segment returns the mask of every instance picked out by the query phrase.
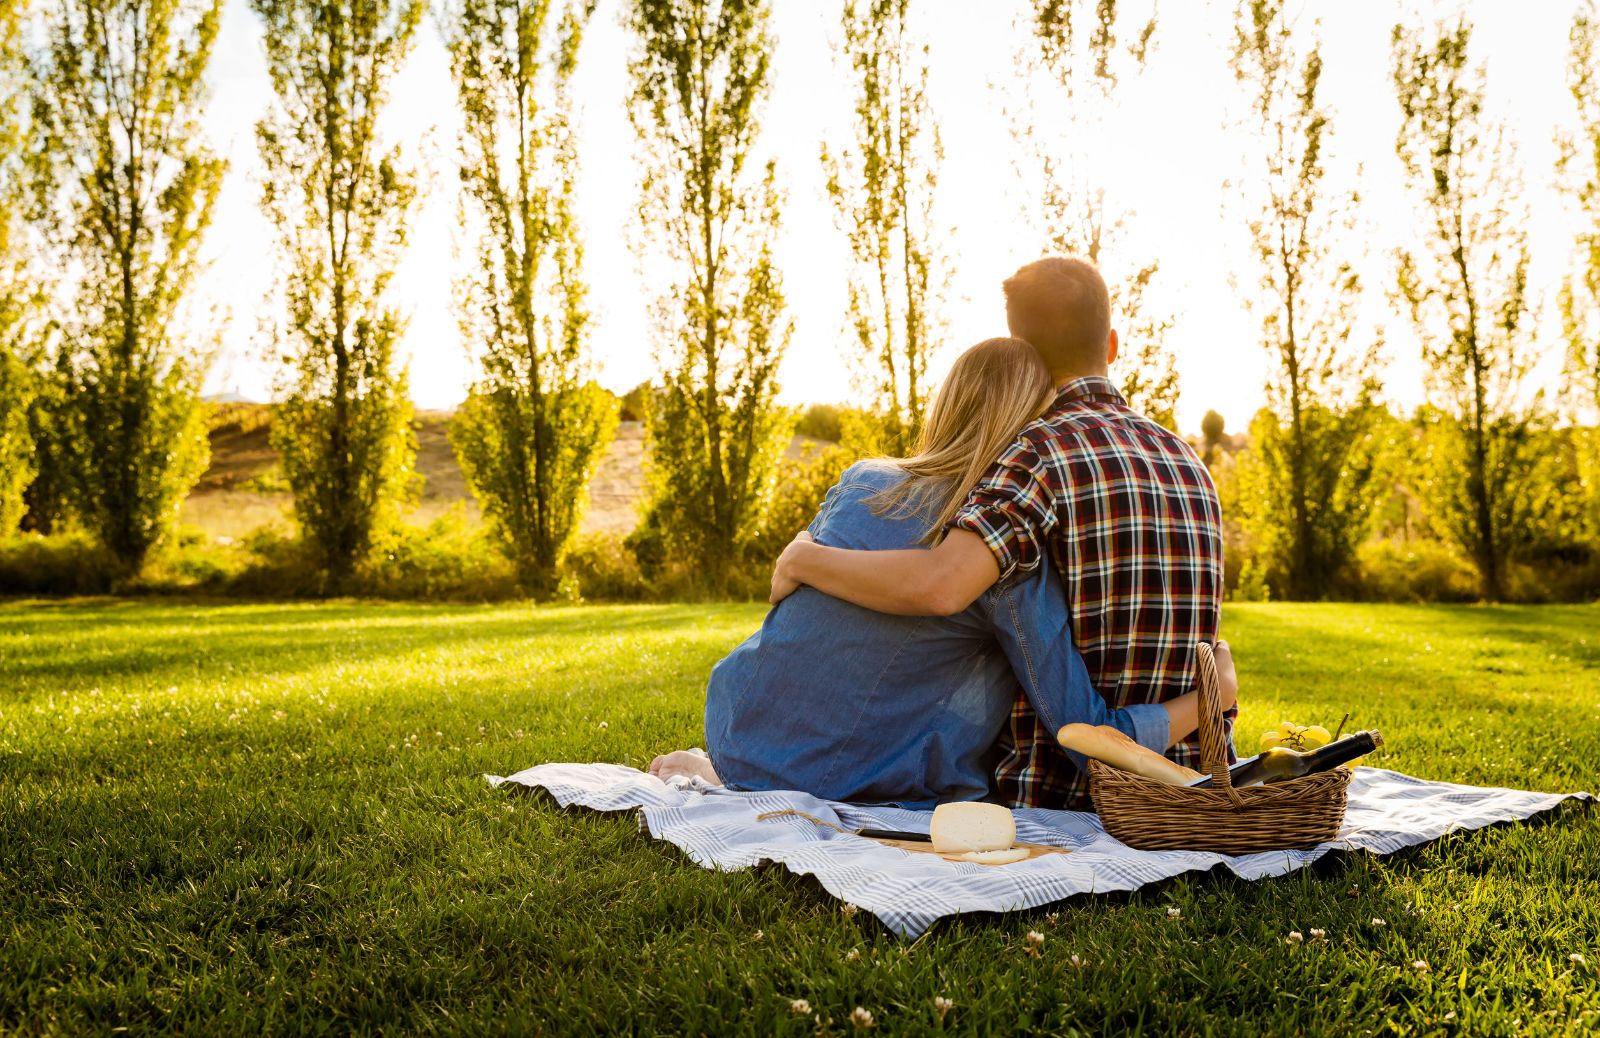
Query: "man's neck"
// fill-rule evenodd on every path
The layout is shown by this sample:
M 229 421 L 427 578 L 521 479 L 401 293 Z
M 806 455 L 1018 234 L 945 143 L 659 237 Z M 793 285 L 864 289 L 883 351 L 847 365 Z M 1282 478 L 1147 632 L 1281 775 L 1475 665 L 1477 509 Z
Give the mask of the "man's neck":
M 1063 388 L 1071 382 L 1088 377 L 1109 377 L 1109 369 L 1103 367 L 1097 370 L 1062 372 L 1053 373 L 1054 387 L 1058 390 Z

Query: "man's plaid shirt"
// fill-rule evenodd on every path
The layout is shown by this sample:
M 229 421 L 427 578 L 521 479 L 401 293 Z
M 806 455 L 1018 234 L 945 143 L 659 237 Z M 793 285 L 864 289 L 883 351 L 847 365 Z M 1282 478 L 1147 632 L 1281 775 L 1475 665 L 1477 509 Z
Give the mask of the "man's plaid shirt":
M 1210 474 L 1184 439 L 1131 409 L 1107 377 L 1086 377 L 1064 385 L 1044 416 L 1024 429 L 977 486 L 951 525 L 979 534 L 997 558 L 1003 581 L 1038 564 L 1046 551 L 1064 580 L 1075 641 L 1096 687 L 1111 708 L 1169 700 L 1196 687 L 1196 643 L 1216 638 L 1223 581 L 1221 510 Z M 1015 806 L 1087 809 L 1087 777 L 1077 771 L 1019 693 L 995 777 L 1000 795 Z M 1199 768 L 1199 740 L 1192 736 L 1167 752 L 1174 761 Z

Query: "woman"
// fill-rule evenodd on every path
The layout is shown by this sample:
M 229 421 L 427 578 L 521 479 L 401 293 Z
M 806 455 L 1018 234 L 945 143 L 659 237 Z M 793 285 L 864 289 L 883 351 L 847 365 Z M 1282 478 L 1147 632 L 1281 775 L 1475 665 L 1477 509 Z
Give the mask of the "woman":
M 905 617 L 874 613 L 803 586 L 769 612 L 760 630 L 714 667 L 708 687 L 704 729 L 710 755 L 684 750 L 654 759 L 650 771 L 663 778 L 688 774 L 738 790 L 793 789 L 834 800 L 928 808 L 944 801 L 990 799 L 997 738 L 1013 706 L 1018 685 L 1051 731 L 1073 722 L 1111 725 L 1159 753 L 1196 729 L 1196 692 L 1162 704 L 1109 709 L 1096 691 L 1072 642 L 1066 599 L 1053 567 L 1046 564 L 988 591 L 965 611 L 952 616 Z M 1048 373 L 1032 347 L 1018 339 L 998 338 L 979 343 L 958 358 L 927 415 L 918 451 L 911 459 L 863 461 L 850 467 L 830 491 L 808 532 L 819 542 L 848 548 L 891 549 L 933 545 L 993 459 L 1044 409 L 1053 395 Z M 1224 646 L 1218 645 L 1226 706 L 1233 697 L 1232 671 Z

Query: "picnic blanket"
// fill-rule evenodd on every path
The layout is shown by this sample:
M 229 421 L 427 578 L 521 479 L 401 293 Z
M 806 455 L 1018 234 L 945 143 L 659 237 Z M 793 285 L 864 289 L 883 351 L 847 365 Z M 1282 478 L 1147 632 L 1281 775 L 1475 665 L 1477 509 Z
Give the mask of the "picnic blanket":
M 679 848 L 702 867 L 726 871 L 778 862 L 796 874 L 814 876 L 829 893 L 872 913 L 897 935 L 915 938 L 944 916 L 973 911 L 1001 912 L 1042 906 L 1075 895 L 1130 890 L 1184 873 L 1224 867 L 1246 880 L 1286 874 L 1337 850 L 1366 850 L 1380 855 L 1431 841 L 1450 832 L 1528 818 L 1572 798 L 1591 799 L 1588 793 L 1557 794 L 1432 782 L 1378 768 L 1359 767 L 1351 784 L 1345 825 L 1337 839 L 1312 849 L 1229 856 L 1203 852 L 1135 850 L 1108 836 L 1093 813 L 1031 809 L 1016 809 L 1017 840 L 1069 848 L 1072 853 L 1052 854 L 1001 867 L 955 862 L 840 833 L 794 815 L 757 822 L 758 814 L 792 809 L 853 829 L 865 827 L 927 833 L 931 812 L 836 803 L 798 792 L 733 792 L 690 779 L 663 780 L 620 765 L 552 763 L 533 767 L 508 777 L 485 776 L 493 787 L 508 784 L 545 790 L 562 807 L 579 806 L 599 811 L 639 810 L 641 828 Z

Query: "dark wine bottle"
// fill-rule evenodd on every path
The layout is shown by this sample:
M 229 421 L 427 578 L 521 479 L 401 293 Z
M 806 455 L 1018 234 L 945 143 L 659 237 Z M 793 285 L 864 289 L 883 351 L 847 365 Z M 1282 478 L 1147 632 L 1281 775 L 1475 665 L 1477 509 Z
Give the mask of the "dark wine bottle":
M 1384 743 L 1380 731 L 1357 732 L 1310 751 L 1303 752 L 1281 747 L 1275 747 L 1231 766 L 1229 773 L 1231 784 L 1236 788 L 1271 783 L 1328 770 L 1373 752 Z M 1189 783 L 1190 788 L 1207 788 L 1215 785 L 1212 776 L 1206 775 Z

